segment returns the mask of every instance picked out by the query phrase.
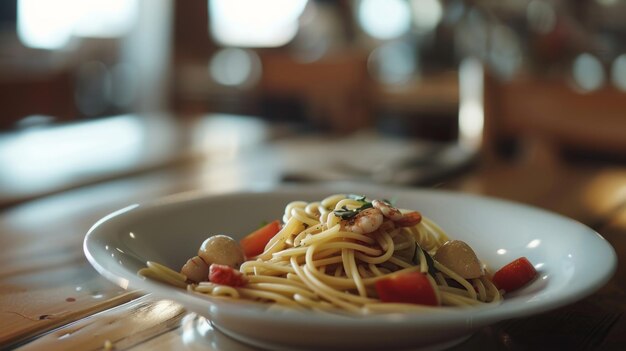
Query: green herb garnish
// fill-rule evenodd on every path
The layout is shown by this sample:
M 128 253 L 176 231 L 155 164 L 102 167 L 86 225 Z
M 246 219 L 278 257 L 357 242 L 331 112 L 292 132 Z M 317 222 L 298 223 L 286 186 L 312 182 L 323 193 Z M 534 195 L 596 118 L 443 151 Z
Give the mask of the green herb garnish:
M 361 207 L 351 210 L 344 206 L 339 210 L 334 211 L 335 216 L 340 217 L 344 220 L 350 219 L 354 217 L 362 211 L 366 209 L 372 208 L 373 206 L 371 202 L 367 200 L 366 196 L 362 195 L 353 194 L 349 194 L 345 197 L 363 203 Z M 382 200 L 385 202 L 391 205 L 391 202 L 387 200 Z
M 353 218 L 355 216 L 362 211 L 366 209 L 371 208 L 373 207 L 371 203 L 372 202 L 365 202 L 361 207 L 351 210 L 344 206 L 339 210 L 335 210 L 334 212 L 335 216 L 340 217 L 345 220 Z
M 420 263 L 418 250 L 421 250 L 424 254 L 428 268 L 428 273 L 432 276 L 439 272 L 434 266 L 434 260 L 430 254 L 426 251 L 422 249 L 418 243 L 416 242 L 415 252 L 412 261 L 415 265 L 419 265 Z

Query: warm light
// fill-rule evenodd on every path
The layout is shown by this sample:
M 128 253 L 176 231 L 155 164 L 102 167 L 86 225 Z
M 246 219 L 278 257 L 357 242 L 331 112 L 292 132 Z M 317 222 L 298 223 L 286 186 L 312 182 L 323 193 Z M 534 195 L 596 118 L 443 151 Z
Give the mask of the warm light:
M 73 26 L 77 16 L 72 0 L 59 0 L 55 1 L 41 0 L 19 0 L 17 8 L 17 33 L 22 43 L 29 47 L 47 49 L 57 49 L 62 48 L 69 43 L 71 37 Z
M 200 123 L 194 126 L 194 132 L 192 136 L 192 145 L 199 147 L 198 151 L 207 156 L 207 162 L 202 163 L 200 188 L 221 192 L 232 191 L 248 187 L 264 186 L 275 181 L 281 168 L 273 152 L 261 152 L 261 143 L 269 137 L 267 125 L 260 120 L 242 116 L 213 114 L 210 118 L 203 119 Z M 264 172 L 258 173 L 259 166 L 263 168 Z M 263 153 L 263 157 L 258 156 Z
M 368 58 L 368 69 L 371 75 L 385 84 L 401 84 L 406 83 L 414 77 L 417 69 L 415 53 L 411 47 L 401 42 L 389 42 L 375 49 Z
M 193 144 L 201 148 L 201 152 L 212 155 L 210 156 L 217 160 L 231 160 L 237 157 L 242 150 L 259 144 L 267 138 L 267 128 L 263 122 L 253 119 L 241 116 L 231 115 L 219 115 L 217 114 L 210 118 L 202 120 L 194 129 Z
M 604 84 L 605 78 L 604 70 L 600 61 L 594 56 L 588 53 L 583 53 L 576 58 L 573 64 L 573 72 L 572 72 L 574 80 L 578 87 L 584 91 L 592 91 L 600 88 Z
M 533 239 L 535 240 L 531 240 L 527 245 L 527 248 L 535 248 L 539 246 L 541 242 L 541 240 L 539 239 Z
M 46 49 L 60 49 L 66 46 L 73 36 L 84 37 L 119 37 L 128 32 L 137 17 L 137 0 L 19 0 L 18 7 L 17 31 L 21 42 L 28 47 Z
M 358 19 L 364 31 L 372 37 L 383 40 L 396 38 L 406 33 L 410 28 L 411 23 L 410 12 L 410 8 L 407 2 L 403 0 L 362 0 L 359 5 L 358 10 Z
M 255 83 L 259 80 L 261 72 L 261 65 L 260 60 L 257 54 L 249 50 L 245 50 L 236 48 L 227 48 L 219 51 L 212 57 L 209 66 L 209 71 L 212 78 L 217 82 L 223 85 L 230 86 L 238 86 L 251 85 Z
M 411 7 L 413 11 L 413 19 L 416 28 L 421 31 L 432 31 L 439 23 L 443 16 L 443 8 L 439 0 L 411 0 Z
M 463 137 L 467 140 L 471 140 L 476 143 L 481 136 L 484 124 L 484 110 L 481 103 L 477 101 L 467 101 L 460 105 L 459 114 L 459 128 Z
M 621 203 L 626 199 L 626 185 L 624 181 L 626 174 L 623 170 L 617 168 L 613 170 L 606 170 L 589 179 L 587 183 L 580 189 L 581 193 L 581 203 L 588 212 L 593 214 L 608 213 Z
M 533 0 L 528 3 L 526 14 L 530 29 L 543 34 L 551 32 L 556 27 L 556 14 L 554 8 L 549 2 L 540 0 Z
M 471 149 L 476 149 L 481 146 L 484 123 L 484 114 L 482 90 L 483 90 L 483 68 L 481 63 L 476 59 L 466 59 L 460 64 L 459 75 L 460 94 L 459 117 L 459 138 L 461 144 Z
M 44 189 L 54 184 L 61 184 L 74 177 L 90 174 L 94 175 L 104 171 L 116 170 L 137 163 L 144 146 L 144 132 L 139 121 L 128 116 L 121 116 L 116 118 L 104 119 L 86 124 L 70 125 L 48 129 L 31 129 L 0 138 L 0 184 L 11 184 L 11 191 L 36 191 L 40 187 Z
M 490 27 L 489 39 L 490 45 L 488 56 L 489 62 L 491 67 L 501 79 L 510 79 L 522 67 L 522 50 L 517 35 L 510 27 L 503 25 L 495 25 Z
M 137 0 L 79 0 L 75 5 L 80 15 L 76 20 L 73 34 L 80 37 L 93 37 L 108 38 L 124 36 L 130 30 L 135 22 L 138 12 L 138 5 Z
M 212 0 L 208 1 L 209 9 L 210 32 L 217 41 L 225 45 L 245 47 L 275 47 L 285 45 L 295 37 L 298 29 L 298 18 L 303 12 L 308 0 Z
M 626 54 L 622 54 L 616 58 L 613 62 L 611 69 L 611 79 L 614 86 L 623 91 L 626 91 Z

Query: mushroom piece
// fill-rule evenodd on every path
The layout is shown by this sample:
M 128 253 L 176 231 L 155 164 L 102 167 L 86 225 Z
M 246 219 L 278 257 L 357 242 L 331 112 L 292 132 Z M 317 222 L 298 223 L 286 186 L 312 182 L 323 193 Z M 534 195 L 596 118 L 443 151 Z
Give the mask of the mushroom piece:
M 243 250 L 238 242 L 229 236 L 223 235 L 216 235 L 208 238 L 203 242 L 198 252 L 198 256 L 209 266 L 214 263 L 229 266 L 237 269 L 244 261 L 244 255 Z
M 480 262 L 471 247 L 465 242 L 458 240 L 453 240 L 447 242 L 440 247 L 434 256 L 434 259 L 465 279 L 470 279 L 477 278 L 483 275 L 483 271 Z
M 181 269 L 181 274 L 183 274 L 190 280 L 197 283 L 204 281 L 208 281 L 209 267 L 203 259 L 198 256 L 194 256 L 193 258 L 189 259 Z

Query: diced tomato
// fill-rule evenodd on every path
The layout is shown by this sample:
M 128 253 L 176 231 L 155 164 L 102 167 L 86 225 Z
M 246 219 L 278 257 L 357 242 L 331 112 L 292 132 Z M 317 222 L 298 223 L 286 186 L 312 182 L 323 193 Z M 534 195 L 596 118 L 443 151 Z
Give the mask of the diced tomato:
M 435 291 L 425 274 L 418 272 L 411 272 L 394 275 L 376 281 L 375 287 L 381 301 L 386 302 L 408 303 L 435 306 L 439 304 Z
M 504 266 L 494 274 L 492 282 L 500 289 L 510 292 L 520 288 L 536 278 L 537 272 L 532 264 L 525 257 L 521 257 Z
M 256 230 L 239 241 L 243 249 L 244 253 L 247 258 L 259 255 L 264 251 L 265 247 L 270 240 L 280 231 L 281 225 L 279 220 L 275 220 Z
M 422 219 L 422 216 L 420 212 L 414 211 L 413 212 L 405 213 L 402 218 L 394 222 L 397 226 L 402 227 L 411 227 L 416 225 L 420 223 Z
M 211 264 L 209 271 L 209 281 L 216 284 L 227 285 L 233 287 L 237 287 L 245 285 L 247 281 L 246 277 L 239 271 L 229 266 L 225 265 L 215 264 Z

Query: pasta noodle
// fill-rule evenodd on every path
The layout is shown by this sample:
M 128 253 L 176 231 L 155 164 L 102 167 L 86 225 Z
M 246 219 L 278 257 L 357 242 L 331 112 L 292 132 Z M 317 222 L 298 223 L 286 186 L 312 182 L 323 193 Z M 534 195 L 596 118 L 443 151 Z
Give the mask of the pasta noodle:
M 246 278 L 246 285 L 236 287 L 207 282 L 187 284 L 186 276 L 153 262 L 139 272 L 145 276 L 158 279 L 170 284 L 185 288 L 194 293 L 232 299 L 245 299 L 282 305 L 290 308 L 331 312 L 371 313 L 433 310 L 428 306 L 402 303 L 382 302 L 376 287 L 378 281 L 411 272 L 419 272 L 425 275 L 433 288 L 438 301 L 444 306 L 470 306 L 499 302 L 502 298 L 501 293 L 485 274 L 477 278 L 466 279 L 449 267 L 433 259 L 438 249 L 450 240 L 445 232 L 433 221 L 420 215 L 419 220 L 406 226 L 402 218 L 417 218 L 414 211 L 396 209 L 386 204 L 375 203 L 363 197 L 338 194 L 327 197 L 318 202 L 295 201 L 286 205 L 282 218 L 283 226 L 267 243 L 263 252 L 254 257 L 250 257 L 240 265 L 239 270 Z M 376 221 L 367 218 L 366 207 L 372 208 L 372 204 L 388 207 L 399 212 L 396 222 L 387 219 L 387 208 L 380 206 L 380 211 L 386 218 L 374 231 L 361 230 L 360 226 L 367 226 Z M 357 214 L 358 219 L 348 220 L 341 213 Z

